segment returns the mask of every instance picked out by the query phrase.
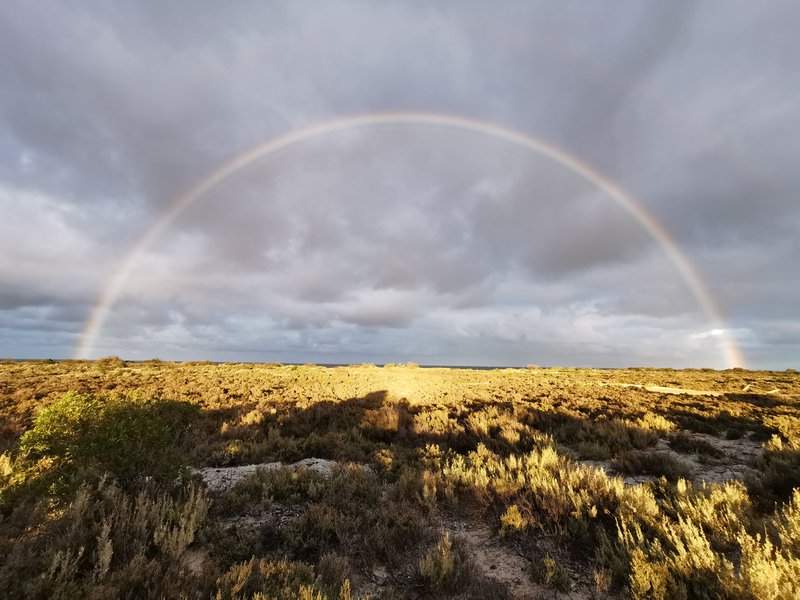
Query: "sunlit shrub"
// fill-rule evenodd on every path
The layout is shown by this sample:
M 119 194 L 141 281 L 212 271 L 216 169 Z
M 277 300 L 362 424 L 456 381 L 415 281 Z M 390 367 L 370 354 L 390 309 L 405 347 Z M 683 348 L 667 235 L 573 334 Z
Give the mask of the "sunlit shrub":
M 0 488 L 4 487 L 5 484 L 10 477 L 13 472 L 13 460 L 9 454 L 4 452 L 5 453 L 0 454 Z
M 482 504 L 518 505 L 526 516 L 527 527 L 563 534 L 576 527 L 575 532 L 590 533 L 592 523 L 608 518 L 618 511 L 625 495 L 624 487 L 621 480 L 607 477 L 603 471 L 573 463 L 550 446 L 544 446 L 524 455 L 499 456 L 482 447 L 465 457 L 457 455 L 448 460 L 441 470 L 444 479 L 452 483 L 463 493 Z
M 637 522 L 620 521 L 619 537 L 630 559 L 630 577 L 628 582 L 631 598 L 708 598 L 720 596 L 721 581 L 734 566 L 721 554 L 714 551 L 702 528 L 692 521 L 680 517 L 677 521 L 661 528 L 656 536 L 645 532 Z
M 338 597 L 342 600 L 350 600 L 349 581 L 343 584 L 339 594 L 329 597 L 322 589 L 312 566 L 305 563 L 281 560 L 275 561 L 252 558 L 251 560 L 234 566 L 217 581 L 216 600 L 267 600 L 273 598 L 279 598 L 283 600 L 326 600 Z
M 768 426 L 778 430 L 782 439 L 790 449 L 800 450 L 800 417 L 785 415 L 770 415 L 765 420 L 765 424 Z
M 800 557 L 775 546 L 767 539 L 760 535 L 753 537 L 744 534 L 740 536 L 741 560 L 738 577 L 729 576 L 728 585 L 732 592 L 740 597 L 757 599 L 766 598 L 777 600 L 794 600 L 800 596 Z
M 699 525 L 707 535 L 715 550 L 730 551 L 734 549 L 742 529 L 757 518 L 744 484 L 737 482 L 729 482 L 719 485 L 702 485 L 698 488 L 680 479 L 678 483 L 676 495 L 662 504 L 661 511 L 675 519 L 681 516 Z
M 117 356 L 109 356 L 101 358 L 94 362 L 101 370 L 106 371 L 112 369 L 120 368 L 124 368 L 126 364 L 122 359 Z
M 721 597 L 757 599 L 766 598 L 788 599 L 797 597 L 800 590 L 800 555 L 796 535 L 800 528 L 800 492 L 796 493 L 790 502 L 768 520 L 766 528 L 770 536 L 758 532 L 759 519 L 754 513 L 744 487 L 736 483 L 706 486 L 698 490 L 679 482 L 676 497 L 664 505 L 664 512 L 659 518 L 643 521 L 635 512 L 618 517 L 618 541 L 621 552 L 612 550 L 600 559 L 613 567 L 615 559 L 621 566 L 632 598 L 674 598 Z
M 796 558 L 800 559 L 800 489 L 796 489 L 793 493 L 791 501 L 784 505 L 777 515 L 774 521 L 774 530 L 775 542 Z
M 444 409 L 437 409 L 435 410 L 427 410 L 419 413 L 414 416 L 413 426 L 415 434 L 425 436 L 446 436 L 449 434 L 456 434 L 464 430 L 457 422 L 449 416 L 449 411 Z
M 502 535 L 509 535 L 525 528 L 526 522 L 520 512 L 519 508 L 516 504 L 512 504 L 500 517 L 501 526 L 500 533 Z
M 675 423 L 658 414 L 648 411 L 641 417 L 634 422 L 639 427 L 643 429 L 656 432 L 662 434 L 673 432 L 677 427 Z

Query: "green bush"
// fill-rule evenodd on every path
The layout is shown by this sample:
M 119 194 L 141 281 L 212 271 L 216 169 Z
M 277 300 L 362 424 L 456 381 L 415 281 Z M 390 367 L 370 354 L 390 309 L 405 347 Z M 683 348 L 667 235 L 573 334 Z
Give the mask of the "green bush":
M 32 428 L 23 435 L 20 441 L 20 449 L 26 456 L 36 459 L 45 458 L 53 460 L 53 469 L 63 477 L 78 471 L 108 472 L 125 484 L 138 476 L 147 476 L 159 481 L 168 481 L 176 478 L 184 461 L 181 445 L 188 427 L 197 417 L 199 410 L 197 406 L 182 402 L 163 400 L 142 400 L 133 396 L 96 397 L 92 395 L 70 392 L 39 413 Z

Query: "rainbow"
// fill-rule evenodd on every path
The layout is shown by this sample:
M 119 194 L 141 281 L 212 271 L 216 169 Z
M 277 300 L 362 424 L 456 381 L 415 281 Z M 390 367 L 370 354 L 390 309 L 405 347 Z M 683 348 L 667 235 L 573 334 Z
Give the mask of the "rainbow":
M 174 200 L 127 253 L 103 290 L 85 325 L 74 353 L 76 359 L 90 356 L 100 329 L 138 259 L 181 213 L 209 191 L 254 165 L 298 144 L 353 129 L 406 126 L 465 131 L 504 141 L 550 158 L 600 190 L 634 218 L 644 230 L 658 242 L 713 325 L 714 330 L 720 331 L 726 361 L 730 367 L 743 367 L 745 360 L 730 332 L 716 303 L 691 262 L 665 229 L 630 195 L 609 179 L 585 163 L 544 141 L 525 133 L 495 124 L 453 115 L 419 112 L 384 112 L 339 118 L 291 131 L 267 141 L 235 157 L 218 168 Z

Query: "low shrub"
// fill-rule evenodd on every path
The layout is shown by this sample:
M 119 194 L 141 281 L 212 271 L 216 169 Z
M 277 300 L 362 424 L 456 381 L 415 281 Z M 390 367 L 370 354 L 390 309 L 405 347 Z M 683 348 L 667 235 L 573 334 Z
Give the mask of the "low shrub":
M 800 546 L 796 541 L 800 526 L 800 491 L 795 491 L 790 502 L 765 519 L 754 514 L 745 487 L 738 483 L 704 486 L 698 489 L 679 481 L 674 499 L 662 505 L 663 511 L 657 520 L 632 513 L 618 517 L 618 538 L 616 550 L 608 546 L 598 559 L 622 576 L 631 598 L 731 598 L 787 600 L 800 597 Z
M 359 544 L 365 552 L 392 569 L 398 568 L 425 543 L 430 541 L 433 534 L 429 517 L 419 506 L 410 499 L 402 501 L 382 501 L 374 510 L 369 512 L 362 533 L 362 540 Z
M 247 507 L 268 507 L 275 503 L 288 504 L 320 500 L 330 484 L 329 478 L 319 473 L 303 468 L 259 469 L 253 474 L 237 482 L 235 486 L 217 498 L 215 512 L 223 515 L 240 512 Z
M 202 489 L 192 486 L 169 492 L 150 484 L 133 491 L 125 491 L 107 478 L 103 478 L 95 485 L 84 484 L 59 512 L 52 513 L 45 503 L 18 506 L 14 513 L 0 525 L 0 588 L 7 597 L 32 598 L 110 597 L 138 597 L 145 595 L 176 596 L 179 588 L 189 591 L 202 582 L 187 581 L 177 570 L 177 560 L 192 542 L 205 519 L 209 503 Z
M 346 580 L 340 587 L 337 594 L 327 595 L 312 566 L 305 563 L 282 560 L 273 561 L 253 558 L 249 561 L 235 565 L 218 580 L 215 599 L 220 600 L 265 600 L 278 597 L 282 600 L 350 600 L 350 583 Z
M 334 553 L 327 553 L 321 557 L 317 565 L 317 572 L 321 581 L 326 587 L 331 588 L 340 589 L 348 580 L 351 570 L 350 561 L 346 556 Z
M 633 475 L 652 475 L 658 477 L 665 477 L 668 481 L 675 482 L 682 478 L 689 479 L 692 475 L 691 467 L 677 459 L 665 453 L 659 452 L 637 451 L 631 451 L 621 455 L 612 461 L 612 468 L 621 473 Z
M 526 528 L 561 535 L 572 531 L 589 535 L 595 525 L 619 511 L 621 501 L 636 504 L 638 510 L 649 512 L 654 510 L 649 499 L 639 506 L 638 491 L 627 494 L 621 479 L 608 478 L 602 470 L 579 465 L 562 456 L 552 446 L 544 445 L 527 454 L 502 457 L 481 446 L 465 457 L 458 455 L 447 458 L 440 468 L 441 488 L 451 485 L 464 500 L 470 498 L 482 507 L 493 506 L 504 511 L 514 503 L 525 518 Z
M 446 534 L 440 540 L 436 546 L 420 558 L 418 565 L 419 578 L 430 592 L 450 594 L 454 593 L 465 587 L 467 576 L 460 553 L 454 550 L 449 538 Z
M 556 427 L 546 429 L 552 432 L 555 439 L 559 442 L 575 448 L 582 458 L 600 460 L 634 449 L 644 449 L 657 443 L 661 430 L 656 428 L 669 426 L 652 416 L 649 420 L 630 421 L 625 419 L 603 419 L 595 421 L 581 419 L 569 418 Z
M 706 440 L 691 435 L 685 432 L 678 432 L 671 435 L 669 439 L 669 447 L 677 452 L 690 454 L 694 453 L 702 457 L 717 459 L 724 457 L 724 452 Z
M 311 503 L 303 513 L 288 523 L 285 536 L 289 545 L 288 549 L 295 558 L 311 561 L 318 561 L 325 553 L 334 552 L 352 547 L 357 539 L 360 529 L 358 519 L 325 503 Z
M 658 434 L 664 434 L 672 432 L 676 430 L 676 424 L 659 414 L 648 411 L 641 417 L 635 421 L 636 426 L 646 430 L 655 432 Z
M 548 554 L 540 559 L 533 561 L 531 568 L 531 577 L 534 582 L 551 587 L 556 590 L 563 593 L 569 592 L 571 585 L 571 576 L 564 566 Z
M 762 510 L 768 511 L 777 503 L 783 503 L 790 499 L 795 489 L 800 488 L 800 445 L 789 442 L 785 443 L 778 436 L 774 436 L 765 446 L 763 455 L 756 464 L 758 475 L 750 480 L 750 492 L 757 499 Z
M 120 357 L 116 356 L 109 356 L 98 359 L 95 363 L 102 371 L 126 367 L 126 363 Z
M 520 512 L 519 508 L 516 504 L 512 504 L 507 509 L 500 517 L 501 528 L 500 529 L 500 536 L 506 536 L 511 535 L 526 528 L 527 522 Z

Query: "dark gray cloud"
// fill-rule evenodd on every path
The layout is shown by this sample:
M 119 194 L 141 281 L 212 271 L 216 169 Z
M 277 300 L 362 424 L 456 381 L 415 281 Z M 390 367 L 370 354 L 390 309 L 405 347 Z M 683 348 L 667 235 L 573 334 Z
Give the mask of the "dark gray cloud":
M 800 171 L 795 164 L 800 152 L 800 43 L 792 25 L 800 16 L 795 2 L 616 3 L 600 6 L 521 2 L 372 3 L 366 2 L 119 3 L 42 1 L 0 7 L 0 356 L 67 356 L 73 351 L 92 306 L 127 253 L 176 196 L 228 159 L 272 137 L 312 123 L 365 112 L 412 110 L 452 113 L 499 123 L 548 141 L 622 185 L 659 221 L 698 269 L 753 366 L 783 368 L 800 364 L 797 324 Z M 97 338 L 93 355 L 334 362 L 415 360 L 428 363 L 725 366 L 718 332 L 661 246 L 631 215 L 569 169 L 541 155 L 472 133 L 416 127 L 392 127 L 345 132 L 300 144 L 226 181 L 183 212 L 138 260 Z

